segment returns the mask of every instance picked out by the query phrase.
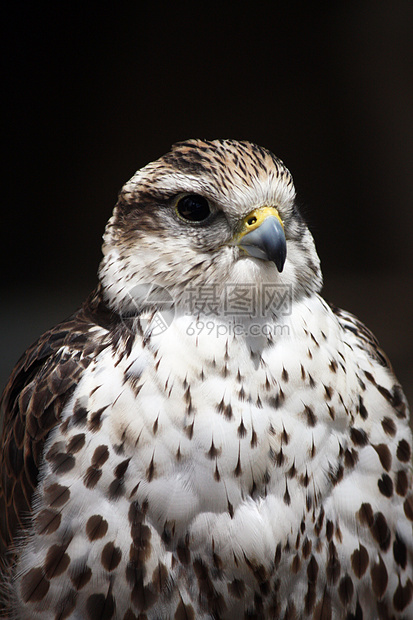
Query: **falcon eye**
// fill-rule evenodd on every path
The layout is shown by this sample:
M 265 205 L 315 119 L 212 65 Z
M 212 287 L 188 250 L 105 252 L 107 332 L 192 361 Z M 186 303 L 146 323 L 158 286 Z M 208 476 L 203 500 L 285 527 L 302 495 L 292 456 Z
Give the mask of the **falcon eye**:
M 207 199 L 200 195 L 194 194 L 188 194 L 179 199 L 176 205 L 176 210 L 179 216 L 186 221 L 191 222 L 201 222 L 207 219 L 211 213 L 211 211 Z

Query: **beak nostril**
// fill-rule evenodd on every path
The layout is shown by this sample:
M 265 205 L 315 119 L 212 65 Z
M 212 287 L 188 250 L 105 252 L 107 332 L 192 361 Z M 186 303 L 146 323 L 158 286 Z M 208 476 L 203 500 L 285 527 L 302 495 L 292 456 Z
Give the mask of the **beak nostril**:
M 244 221 L 244 230 L 236 237 L 235 244 L 245 251 L 247 255 L 253 258 L 274 262 L 279 272 L 282 272 L 286 257 L 287 249 L 284 228 L 277 213 L 271 214 L 261 218 L 259 213 L 256 217 L 254 214 L 247 215 Z

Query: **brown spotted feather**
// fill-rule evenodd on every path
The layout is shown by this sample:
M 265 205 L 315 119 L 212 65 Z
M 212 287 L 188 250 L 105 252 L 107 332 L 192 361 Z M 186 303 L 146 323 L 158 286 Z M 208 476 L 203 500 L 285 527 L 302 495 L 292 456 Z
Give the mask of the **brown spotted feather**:
M 30 524 L 31 501 L 38 479 L 38 473 L 42 458 L 44 444 L 51 430 L 58 424 L 63 407 L 71 397 L 85 369 L 101 349 L 102 345 L 96 346 L 90 333 L 90 328 L 100 324 L 107 329 L 115 324 L 114 315 L 100 304 L 100 290 L 92 294 L 83 307 L 70 318 L 47 332 L 25 352 L 14 369 L 2 397 L 0 418 L 4 420 L 0 448 L 0 564 L 5 571 L 13 562 L 13 549 L 16 537 Z M 109 346 L 109 340 L 104 346 Z

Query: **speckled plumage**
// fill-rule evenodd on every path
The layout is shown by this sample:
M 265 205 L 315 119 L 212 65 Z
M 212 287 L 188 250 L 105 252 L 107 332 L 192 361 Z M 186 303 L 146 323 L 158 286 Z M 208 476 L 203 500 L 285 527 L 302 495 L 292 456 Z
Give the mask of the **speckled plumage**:
M 319 296 L 322 279 L 312 238 L 296 207 L 292 177 L 282 163 L 266 150 L 247 142 L 192 140 L 175 145 L 170 153 L 142 169 L 125 185 L 106 231 L 98 288 L 73 317 L 45 334 L 19 360 L 3 396 L 4 427 L 1 450 L 0 547 L 4 576 L 3 605 L 7 617 L 38 619 L 89 618 L 144 619 L 237 618 L 408 619 L 413 617 L 413 501 L 410 434 L 407 403 L 388 362 L 371 333 L 354 316 L 330 306 Z M 288 255 L 281 273 L 271 261 L 250 257 L 231 241 L 248 214 L 264 206 L 276 207 L 283 222 Z M 236 334 L 224 302 L 227 284 L 254 287 L 281 285 L 289 294 L 288 312 L 273 308 L 259 317 L 255 306 L 238 318 Z M 135 286 L 153 282 L 167 288 L 175 303 L 172 323 L 158 335 L 150 330 L 156 306 L 144 307 Z M 184 221 L 176 214 L 176 200 L 188 192 L 208 199 L 213 214 L 201 224 Z M 193 288 L 214 290 L 217 311 L 187 310 L 186 295 Z

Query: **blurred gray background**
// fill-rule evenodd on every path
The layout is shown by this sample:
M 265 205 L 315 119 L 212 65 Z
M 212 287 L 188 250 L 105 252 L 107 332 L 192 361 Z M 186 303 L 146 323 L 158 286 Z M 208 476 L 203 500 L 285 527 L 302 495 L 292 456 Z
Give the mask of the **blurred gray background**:
M 44 8 L 33 2 L 17 3 L 3 10 L 3 86 L 6 111 L 1 122 L 5 131 L 5 195 L 2 212 L 2 290 L 0 312 L 1 388 L 22 351 L 46 329 L 73 312 L 96 283 L 102 233 L 122 184 L 141 166 L 164 153 L 173 142 L 192 137 L 249 139 L 269 148 L 282 159 L 293 173 L 302 209 L 315 238 L 324 273 L 324 297 L 359 316 L 378 337 L 408 395 L 413 402 L 412 372 L 413 158 L 413 4 L 410 0 L 309 3 L 256 2 L 247 12 L 240 3 L 134 3 L 134 8 L 112 3 L 53 3 Z

